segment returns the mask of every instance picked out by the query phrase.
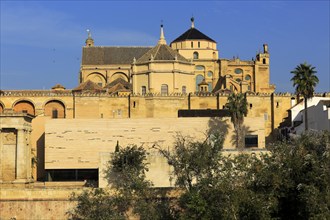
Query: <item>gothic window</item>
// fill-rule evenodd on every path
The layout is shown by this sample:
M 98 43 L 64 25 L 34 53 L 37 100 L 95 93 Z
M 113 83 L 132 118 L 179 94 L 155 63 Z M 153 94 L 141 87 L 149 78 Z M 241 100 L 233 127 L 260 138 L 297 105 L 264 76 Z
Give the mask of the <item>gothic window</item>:
M 142 86 L 141 89 L 141 93 L 142 95 L 146 95 L 146 86 Z
M 168 85 L 166 84 L 162 84 L 161 87 L 161 95 L 167 95 L 168 93 Z
M 193 59 L 199 59 L 199 55 L 198 52 L 194 52 L 193 55 Z

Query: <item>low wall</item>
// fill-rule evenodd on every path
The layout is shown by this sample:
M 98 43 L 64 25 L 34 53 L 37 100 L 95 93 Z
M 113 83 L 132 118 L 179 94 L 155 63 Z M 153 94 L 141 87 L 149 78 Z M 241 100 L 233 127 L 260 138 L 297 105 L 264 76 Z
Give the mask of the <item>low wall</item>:
M 78 189 L 68 188 L 62 188 L 64 189 L 56 188 L 33 189 L 5 188 L 0 188 L 0 220 L 13 219 L 20 219 L 24 220 L 29 219 L 33 220 L 40 219 L 51 220 L 66 219 L 69 217 L 65 214 L 75 206 L 75 202 L 70 202 L 69 199 L 72 192 L 78 193 L 82 192 L 82 188 Z

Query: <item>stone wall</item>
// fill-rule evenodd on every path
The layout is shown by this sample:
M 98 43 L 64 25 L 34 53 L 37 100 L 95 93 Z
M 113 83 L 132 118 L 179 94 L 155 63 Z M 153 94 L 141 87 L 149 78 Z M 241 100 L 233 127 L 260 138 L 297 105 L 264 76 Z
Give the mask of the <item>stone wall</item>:
M 80 193 L 82 189 L 74 189 L 69 188 L 63 189 L 50 188 L 38 189 L 33 189 L 5 188 L 1 188 L 0 193 L 0 219 L 15 219 L 19 220 L 30 219 L 46 219 L 50 220 L 54 219 L 66 219 L 69 217 L 65 214 L 75 206 L 75 202 L 70 202 L 69 199 L 72 192 Z

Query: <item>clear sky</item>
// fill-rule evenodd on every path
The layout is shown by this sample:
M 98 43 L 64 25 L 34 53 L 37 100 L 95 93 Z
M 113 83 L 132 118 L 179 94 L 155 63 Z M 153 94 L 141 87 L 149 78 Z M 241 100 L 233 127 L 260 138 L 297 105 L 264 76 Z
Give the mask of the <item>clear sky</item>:
M 208 36 L 217 41 L 220 58 L 231 58 L 238 55 L 241 60 L 251 60 L 266 42 L 269 46 L 271 71 L 271 83 L 276 85 L 276 92 L 293 92 L 290 73 L 297 65 L 306 61 L 316 67 L 320 81 L 316 88 L 317 92 L 330 92 L 329 49 L 329 1 L 181 1 L 58 1 L 1 1 L 1 49 L 1 58 L 0 89 L 48 89 L 59 83 L 70 89 L 78 86 L 78 76 L 81 60 L 82 47 L 87 37 L 86 29 L 90 29 L 96 45 L 101 46 L 151 46 L 156 45 L 159 35 L 159 27 L 162 19 L 164 26 L 166 39 L 168 44 L 190 27 L 190 16 L 195 16 L 195 27 Z

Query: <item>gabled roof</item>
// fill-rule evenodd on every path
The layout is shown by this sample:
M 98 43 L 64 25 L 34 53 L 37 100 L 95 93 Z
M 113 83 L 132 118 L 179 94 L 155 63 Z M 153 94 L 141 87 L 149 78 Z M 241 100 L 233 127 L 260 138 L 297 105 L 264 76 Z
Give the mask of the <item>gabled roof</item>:
M 77 87 L 72 90 L 73 91 L 77 91 L 77 92 L 81 91 L 85 91 L 100 92 L 104 91 L 104 89 L 100 86 L 93 82 L 89 80 L 85 81 L 87 82 L 82 83 Z
M 139 58 L 149 50 L 152 48 L 150 47 L 98 47 L 93 46 L 91 47 L 83 47 L 82 56 L 82 65 L 96 65 L 119 64 L 130 64 L 133 62 L 134 56 L 137 60 Z
M 106 85 L 104 88 L 106 88 L 108 92 L 109 93 L 114 94 L 112 93 L 123 92 L 131 92 L 132 90 L 132 85 L 128 82 L 123 79 L 119 78 Z
M 216 41 L 215 41 L 198 30 L 199 29 L 193 28 L 191 28 L 189 29 L 173 41 L 172 42 L 172 43 L 177 42 L 188 40 L 205 40 L 210 41 L 216 43 Z
M 141 63 L 148 62 L 151 60 L 158 61 L 156 60 L 168 61 L 179 60 L 177 61 L 189 62 L 188 60 L 181 55 L 176 51 L 172 49 L 172 48 L 165 44 L 157 44 L 157 45 L 147 52 L 141 57 L 138 59 L 137 59 L 136 63 Z

